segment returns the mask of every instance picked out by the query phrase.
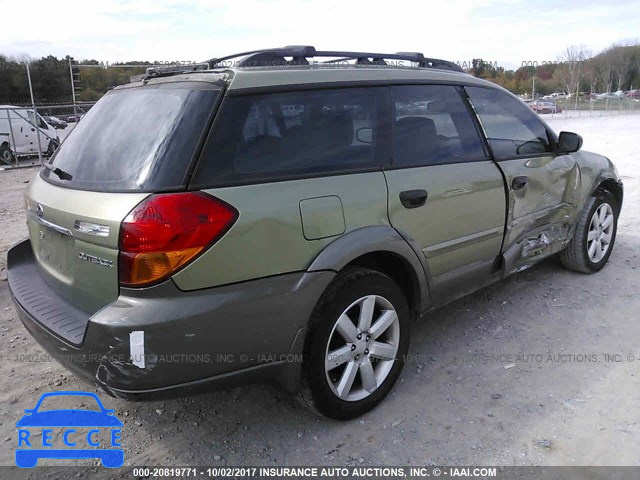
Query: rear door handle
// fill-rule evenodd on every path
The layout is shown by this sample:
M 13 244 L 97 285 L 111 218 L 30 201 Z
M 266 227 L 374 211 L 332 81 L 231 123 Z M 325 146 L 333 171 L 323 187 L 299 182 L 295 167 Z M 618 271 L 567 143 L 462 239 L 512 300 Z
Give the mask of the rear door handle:
M 416 190 L 411 190 L 400 192 L 399 197 L 400 201 L 404 207 L 408 209 L 415 208 L 425 205 L 429 193 L 425 190 L 419 189 Z
M 517 176 L 513 178 L 512 183 L 512 189 L 515 190 L 519 190 L 523 189 L 526 185 L 528 180 L 528 176 Z

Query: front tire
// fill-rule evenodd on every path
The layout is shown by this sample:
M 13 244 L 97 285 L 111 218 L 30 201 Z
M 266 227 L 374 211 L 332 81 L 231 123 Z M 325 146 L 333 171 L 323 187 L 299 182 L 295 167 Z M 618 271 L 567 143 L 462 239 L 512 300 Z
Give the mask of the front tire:
M 340 420 L 353 419 L 372 409 L 382 401 L 392 388 L 400 374 L 408 348 L 410 311 L 405 297 L 399 287 L 387 276 L 379 272 L 362 268 L 350 268 L 339 274 L 322 295 L 311 317 L 309 332 L 306 340 L 303 367 L 303 398 L 305 402 L 323 415 Z
M 602 192 L 588 199 L 578 219 L 574 236 L 566 248 L 560 255 L 561 262 L 568 269 L 583 273 L 593 273 L 602 269 L 608 260 L 613 248 L 617 231 L 617 222 L 619 214 L 619 208 L 613 195 L 608 192 Z

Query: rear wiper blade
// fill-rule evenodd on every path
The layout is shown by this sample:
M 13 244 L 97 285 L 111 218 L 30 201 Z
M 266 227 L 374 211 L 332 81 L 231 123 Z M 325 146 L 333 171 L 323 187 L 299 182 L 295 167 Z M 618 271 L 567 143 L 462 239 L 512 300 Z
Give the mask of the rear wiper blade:
M 51 171 L 58 176 L 61 180 L 65 180 L 70 181 L 73 179 L 73 176 L 69 173 L 57 167 L 53 167 L 53 166 L 49 164 L 45 164 L 43 161 L 42 166 Z

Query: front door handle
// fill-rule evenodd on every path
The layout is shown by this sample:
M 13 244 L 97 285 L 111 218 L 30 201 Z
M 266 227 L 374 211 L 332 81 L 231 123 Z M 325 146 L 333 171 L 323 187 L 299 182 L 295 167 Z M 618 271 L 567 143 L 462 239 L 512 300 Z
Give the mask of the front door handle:
M 517 176 L 513 178 L 512 183 L 512 189 L 515 190 L 519 190 L 523 189 L 526 185 L 528 180 L 528 176 Z
M 419 189 L 415 190 L 411 190 L 400 192 L 399 197 L 400 201 L 405 208 L 410 209 L 419 207 L 425 204 L 428 196 L 428 192 L 426 190 Z

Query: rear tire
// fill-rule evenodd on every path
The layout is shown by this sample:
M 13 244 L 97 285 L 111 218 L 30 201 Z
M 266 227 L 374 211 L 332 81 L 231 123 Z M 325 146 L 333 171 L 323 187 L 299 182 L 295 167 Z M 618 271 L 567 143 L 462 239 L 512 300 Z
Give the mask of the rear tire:
M 302 397 L 306 404 L 325 416 L 342 420 L 353 419 L 371 410 L 382 401 L 392 388 L 400 374 L 409 345 L 409 325 L 410 313 L 406 299 L 399 287 L 387 276 L 377 271 L 356 267 L 341 272 L 322 295 L 312 314 L 306 340 L 303 364 Z
M 615 242 L 619 209 L 614 196 L 608 192 L 601 192 L 588 199 L 578 219 L 574 236 L 565 249 L 560 254 L 560 260 L 567 269 L 583 273 L 593 273 L 602 269 L 609 259 Z
M 9 165 L 14 161 L 14 155 L 7 143 L 0 145 L 0 161 Z

